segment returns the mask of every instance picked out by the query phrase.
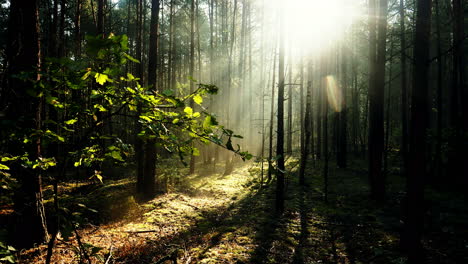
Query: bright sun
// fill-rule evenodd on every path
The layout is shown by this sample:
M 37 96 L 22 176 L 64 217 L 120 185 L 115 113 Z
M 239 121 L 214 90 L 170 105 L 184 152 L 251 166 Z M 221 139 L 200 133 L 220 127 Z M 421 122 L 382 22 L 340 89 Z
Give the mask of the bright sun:
M 292 45 L 294 50 L 301 50 L 301 52 L 314 53 L 320 53 L 325 47 L 329 46 L 335 41 L 341 38 L 349 27 L 359 16 L 358 10 L 360 10 L 358 6 L 359 1 L 353 0 L 288 0 L 284 5 L 284 13 L 287 38 L 293 39 Z

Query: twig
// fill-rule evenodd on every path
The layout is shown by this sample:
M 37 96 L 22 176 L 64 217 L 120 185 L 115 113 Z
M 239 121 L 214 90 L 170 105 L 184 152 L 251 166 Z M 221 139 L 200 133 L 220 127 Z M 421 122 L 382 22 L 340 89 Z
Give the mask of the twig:
M 113 246 L 112 244 L 109 251 L 109 255 L 105 263 L 105 264 L 109 264 L 112 257 L 112 254 Z
M 73 225 L 73 226 L 77 241 L 80 249 L 82 249 L 79 251 L 83 251 L 83 255 L 86 260 L 87 260 L 89 264 L 91 264 L 91 261 L 87 253 L 86 249 L 82 243 L 81 241 L 81 237 L 80 237 L 76 228 L 74 224 Z
M 159 232 L 159 230 L 144 230 L 140 231 L 123 231 L 126 233 L 146 233 Z

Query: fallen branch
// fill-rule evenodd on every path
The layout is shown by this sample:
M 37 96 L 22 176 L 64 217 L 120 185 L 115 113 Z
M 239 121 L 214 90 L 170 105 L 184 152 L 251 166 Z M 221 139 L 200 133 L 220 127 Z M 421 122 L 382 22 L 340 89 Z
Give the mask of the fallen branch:
M 160 230 L 144 230 L 140 231 L 125 231 L 123 232 L 130 233 L 149 233 L 156 232 L 160 232 Z
M 109 251 L 109 255 L 105 263 L 105 264 L 109 264 L 112 257 L 112 253 L 113 247 L 112 244 Z

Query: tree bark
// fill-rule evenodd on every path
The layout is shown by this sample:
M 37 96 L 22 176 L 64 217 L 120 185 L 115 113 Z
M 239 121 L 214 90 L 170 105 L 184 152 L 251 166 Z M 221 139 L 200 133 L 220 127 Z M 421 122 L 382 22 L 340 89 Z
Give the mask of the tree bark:
M 401 150 L 403 165 L 402 171 L 402 175 L 405 176 L 407 170 L 408 164 L 408 104 L 407 100 L 408 96 L 407 87 L 407 73 L 406 54 L 405 50 L 406 46 L 406 42 L 405 15 L 404 0 L 400 0 L 399 6 L 400 24 L 400 49 L 401 71 L 401 121 L 402 125 Z
M 409 257 L 409 263 L 424 263 L 421 240 L 424 223 L 424 184 L 426 173 L 426 156 L 427 152 L 426 135 L 429 117 L 428 110 L 428 101 L 427 99 L 429 87 L 429 56 L 431 21 L 431 0 L 417 0 L 416 28 L 414 48 L 414 57 L 413 90 L 411 98 L 411 125 L 409 147 L 408 173 L 406 186 L 407 190 L 406 204 L 406 208 L 403 208 L 406 216 L 401 242 Z
M 387 0 L 381 0 L 379 6 L 377 32 L 375 30 L 375 16 L 372 15 L 375 9 L 374 1 L 370 0 L 370 23 L 370 52 L 369 93 L 369 133 L 368 137 L 369 157 L 369 175 L 371 190 L 371 198 L 380 201 L 384 200 L 385 194 L 385 180 L 382 171 L 382 162 L 384 142 L 384 118 L 383 114 L 384 110 L 384 95 L 385 73 L 385 57 L 387 22 Z
M 285 47 L 284 40 L 285 36 L 284 31 L 284 16 L 282 8 L 283 2 L 280 3 L 279 36 L 279 59 L 278 76 L 279 80 L 278 89 L 278 98 L 277 102 L 278 106 L 277 117 L 277 144 L 276 148 L 277 162 L 277 169 L 276 173 L 277 177 L 276 190 L 276 213 L 281 214 L 284 210 L 284 184 L 285 186 L 284 177 L 285 168 L 284 159 L 284 97 L 285 75 L 284 65 L 285 63 Z
M 158 91 L 157 82 L 157 72 L 158 50 L 158 36 L 159 22 L 160 0 L 152 0 L 151 12 L 150 31 L 149 51 L 148 62 L 148 84 L 154 92 Z M 143 192 L 145 199 L 150 199 L 154 197 L 156 188 L 156 159 L 157 157 L 156 140 L 150 138 L 146 143 L 144 162 L 143 175 L 144 182 Z
M 26 4 L 18 0 L 11 0 L 8 28 L 7 56 L 8 64 L 7 74 L 8 78 L 8 91 L 6 96 L 9 100 L 6 106 L 5 118 L 11 121 L 8 128 L 2 129 L 2 137 L 9 137 L 8 130 L 12 128 L 25 128 L 21 133 L 28 138 L 34 129 L 40 130 L 42 122 L 42 99 L 28 95 L 27 91 L 33 89 L 32 84 L 40 80 L 41 57 L 39 35 L 40 31 L 38 1 L 34 0 L 30 1 Z M 14 195 L 14 208 L 16 215 L 15 227 L 12 231 L 18 248 L 26 248 L 31 247 L 36 243 L 42 243 L 48 239 L 42 193 L 42 181 L 40 170 L 35 170 L 24 168 L 19 165 L 12 165 L 11 174 L 17 179 L 19 186 Z M 19 142 L 13 142 L 7 147 L 12 155 L 21 155 L 27 152 L 30 160 L 38 160 L 41 156 L 41 141 L 40 137 L 22 148 L 18 148 Z M 31 73 L 31 80 L 21 80 L 14 76 L 26 71 Z M 16 133 L 20 139 L 21 134 Z

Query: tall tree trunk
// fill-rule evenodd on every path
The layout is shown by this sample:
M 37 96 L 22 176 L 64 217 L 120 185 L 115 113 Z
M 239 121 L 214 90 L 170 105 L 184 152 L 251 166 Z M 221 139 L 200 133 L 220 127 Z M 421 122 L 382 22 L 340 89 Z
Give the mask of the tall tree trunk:
M 424 222 L 424 184 L 426 173 L 426 157 L 427 153 L 426 138 L 429 117 L 428 110 L 428 101 L 427 99 L 429 87 L 429 56 L 431 21 L 431 0 L 417 0 L 416 30 L 414 48 L 414 65 L 413 90 L 411 98 L 411 125 L 409 147 L 409 157 L 407 181 L 407 203 L 404 211 L 406 216 L 401 242 L 409 257 L 409 263 L 425 263 L 424 259 L 422 255 L 422 246 L 421 241 Z
M 160 9 L 160 0 L 152 0 L 151 13 L 149 46 L 148 67 L 148 84 L 154 92 L 158 91 L 157 82 L 158 44 L 159 15 Z M 146 199 L 150 199 L 154 197 L 156 186 L 156 159 L 157 157 L 156 140 L 150 138 L 146 143 L 143 172 L 144 174 L 143 194 Z
M 293 97 L 293 92 L 292 92 L 294 87 L 292 83 L 292 51 L 291 49 L 292 45 L 291 44 L 288 50 L 289 52 L 288 65 L 288 77 L 289 81 L 288 88 L 288 110 L 287 117 L 288 115 L 287 122 L 287 132 L 286 153 L 289 155 L 293 154 L 292 153 L 292 132 L 293 126 L 292 128 L 293 113 L 292 115 L 293 107 L 292 109 L 293 103 L 292 101 Z
M 285 76 L 284 63 L 285 65 L 285 38 L 284 23 L 285 25 L 283 10 L 282 11 L 283 2 L 280 3 L 279 36 L 279 63 L 278 76 L 279 80 L 278 89 L 278 98 L 277 102 L 278 106 L 277 115 L 277 144 L 276 148 L 277 164 L 277 169 L 276 173 L 277 177 L 276 190 L 276 212 L 279 214 L 284 211 L 284 188 L 285 184 L 284 177 L 285 168 L 284 159 L 285 161 L 284 152 L 284 98 Z
M 401 120 L 402 124 L 401 151 L 401 155 L 403 163 L 402 174 L 405 176 L 407 170 L 408 154 L 408 104 L 407 100 L 408 96 L 407 87 L 407 76 L 406 53 L 406 39 L 405 18 L 405 14 L 404 1 L 400 0 L 399 6 L 400 24 L 400 49 L 401 71 Z
M 21 80 L 13 76 L 26 72 L 33 73 L 31 82 L 36 82 L 40 80 L 41 57 L 39 35 L 40 30 L 39 19 L 38 1 L 32 0 L 26 4 L 18 0 L 11 0 L 8 27 L 7 55 L 8 65 L 7 73 L 8 79 L 8 91 L 5 95 L 9 100 L 5 109 L 5 119 L 11 120 L 10 126 L 0 129 L 3 140 L 10 136 L 8 130 L 15 127 L 27 128 L 23 135 L 16 134 L 17 138 L 28 137 L 34 129 L 40 130 L 42 121 L 42 99 L 28 95 L 28 90 L 32 89 L 32 83 L 26 80 Z M 17 179 L 18 186 L 13 198 L 16 217 L 15 226 L 13 234 L 18 248 L 26 248 L 31 247 L 36 243 L 42 243 L 48 239 L 46 224 L 45 213 L 43 205 L 42 186 L 40 170 L 33 170 L 24 168 L 19 165 L 13 165 L 11 169 L 11 175 Z M 18 148 L 19 142 L 12 142 L 7 147 L 12 155 L 22 155 L 27 152 L 31 161 L 41 158 L 41 139 L 37 138 L 23 148 Z
M 437 47 L 437 129 L 436 147 L 435 154 L 435 163 L 436 169 L 434 177 L 439 181 L 442 179 L 442 169 L 443 165 L 442 156 L 442 122 L 443 114 L 442 99 L 443 93 L 442 89 L 443 87 L 442 83 L 444 79 L 443 75 L 444 59 L 442 55 L 442 44 L 440 23 L 440 11 L 439 0 L 435 0 L 436 27 Z
M 305 172 L 307 161 L 308 154 L 309 150 L 308 148 L 310 143 L 311 133 L 311 96 L 311 80 L 308 81 L 307 90 L 305 116 L 302 125 L 304 129 L 304 138 L 301 142 L 301 159 L 299 177 L 300 184 L 303 185 L 305 184 Z M 309 67 L 312 65 L 309 62 Z M 309 72 L 312 70 L 309 68 Z
M 144 171 L 145 161 L 145 155 L 144 142 L 142 138 L 138 136 L 138 135 L 142 129 L 141 123 L 139 122 L 138 117 L 135 120 L 134 127 L 135 125 L 135 156 L 137 167 L 137 185 L 136 185 L 138 193 L 145 193 L 145 175 Z M 140 79 L 140 83 L 143 84 L 144 82 L 144 75 L 142 57 L 142 10 L 143 0 L 136 0 L 136 11 L 137 15 L 136 24 L 136 59 L 140 61 L 136 65 L 136 76 Z M 141 105 L 137 104 L 137 115 L 140 116 L 142 112 Z
M 323 98 L 323 105 L 322 103 L 323 111 L 323 116 L 321 121 L 323 122 L 323 155 L 324 159 L 323 168 L 324 190 L 323 188 L 324 198 L 325 202 L 328 202 L 329 177 L 329 150 L 328 143 L 329 139 L 328 128 L 328 113 L 329 103 L 328 96 L 332 96 L 327 93 L 331 80 L 327 77 L 328 69 L 328 65 L 325 64 L 325 59 L 323 56 L 321 59 L 321 85 L 320 89 L 324 95 Z
M 273 64 L 273 73 L 271 89 L 272 89 L 271 94 L 270 120 L 269 131 L 269 150 L 268 163 L 269 167 L 268 168 L 267 181 L 270 182 L 272 178 L 273 170 L 273 139 L 274 117 L 274 104 L 276 80 L 276 73 L 277 49 L 276 42 L 274 47 Z
M 81 55 L 81 16 L 82 0 L 76 0 L 75 22 L 75 55 L 76 57 L 80 57 Z
M 234 52 L 234 46 L 236 34 L 235 35 L 236 29 L 236 22 L 237 8 L 238 0 L 234 0 L 233 15 L 232 19 L 231 34 L 229 45 L 228 66 L 228 71 L 227 76 L 228 74 L 227 83 L 228 81 L 227 90 L 227 107 L 226 105 L 227 112 L 226 116 L 227 122 L 227 126 L 230 127 L 230 120 L 231 116 L 230 115 L 231 101 L 232 83 L 232 79 Z M 225 168 L 224 175 L 228 175 L 232 172 L 233 168 L 232 159 L 231 153 L 227 152 Z M 227 17 L 226 19 L 226 25 L 227 23 Z M 227 39 L 226 44 L 227 46 Z
M 347 67 L 346 52 L 346 48 L 344 44 L 342 44 L 341 73 L 341 79 L 342 79 L 340 87 L 341 91 L 342 99 L 341 111 L 338 112 L 339 124 L 338 138 L 337 161 L 337 166 L 341 168 L 347 168 L 347 113 L 346 96 L 346 92 L 348 84 L 347 79 Z
M 322 123 L 324 98 L 324 93 L 323 89 L 321 89 L 323 82 L 321 73 L 319 73 L 318 76 L 318 84 L 319 88 L 316 91 L 316 108 L 317 106 L 316 125 L 317 123 L 316 130 L 317 143 L 316 146 L 316 160 L 320 160 L 322 156 L 322 131 Z M 321 66 L 317 68 L 321 68 L 323 66 L 319 65 Z
M 104 29 L 104 10 L 105 0 L 98 0 L 97 20 L 97 33 L 103 37 L 104 37 L 105 30 Z
M 370 46 L 370 62 L 369 85 L 369 133 L 368 137 L 369 141 L 369 176 L 371 188 L 371 198 L 381 201 L 385 198 L 385 180 L 382 171 L 382 162 L 384 142 L 384 128 L 383 124 L 384 100 L 385 68 L 387 17 L 387 0 L 380 0 L 378 15 L 377 32 L 375 32 L 375 19 L 372 15 L 375 9 L 375 2 L 372 0 L 370 2 Z
M 385 117 L 385 136 L 383 166 L 383 174 L 384 174 L 386 178 L 388 174 L 389 157 L 390 147 L 391 123 L 391 119 L 390 115 L 392 106 L 392 84 L 393 80 L 392 73 L 392 62 L 394 61 L 390 57 L 389 64 L 388 85 L 386 102 Z M 394 41 L 391 41 L 390 54 L 393 54 L 394 48 Z
M 308 88 L 306 89 L 310 89 L 310 111 L 309 115 L 310 125 L 310 152 L 312 155 L 312 161 L 314 168 L 316 164 L 315 162 L 316 158 L 315 153 L 316 155 L 316 150 L 314 142 L 314 120 L 313 109 L 312 105 L 314 101 L 314 96 L 317 96 L 316 93 L 313 88 L 314 84 L 313 79 L 314 81 L 314 72 L 313 67 L 312 60 L 310 59 L 307 66 L 308 70 Z
M 168 89 L 174 89 L 174 83 L 172 83 L 172 75 L 174 71 L 173 67 L 174 67 L 173 63 L 174 59 L 174 10 L 174 0 L 171 0 L 169 6 L 170 4 L 169 13 L 169 39 L 168 50 L 169 48 L 168 55 L 168 59 L 167 76 L 168 86 L 167 84 Z
M 189 74 L 190 78 L 194 78 L 195 79 L 194 73 L 195 57 L 195 15 L 196 17 L 195 10 L 195 0 L 192 0 L 191 3 L 190 19 L 191 23 L 190 38 L 190 65 Z M 189 174 L 193 174 L 195 171 L 195 156 L 191 155 Z M 190 93 L 194 93 L 194 83 L 191 79 L 190 82 Z M 190 106 L 193 110 L 194 104 L 193 100 L 190 100 Z M 193 143 L 192 142 L 192 147 L 194 147 Z
M 449 146 L 448 161 L 449 175 L 453 176 L 457 184 L 465 190 L 468 184 L 468 166 L 464 159 L 467 152 L 467 141 L 466 131 L 468 131 L 468 89 L 465 83 L 466 73 L 464 45 L 466 38 L 464 35 L 464 10 L 463 0 L 452 0 L 453 20 L 453 57 L 452 61 L 453 65 L 452 72 L 451 97 L 450 103 L 451 107 L 450 118 L 450 124 L 454 132 L 450 139 Z

